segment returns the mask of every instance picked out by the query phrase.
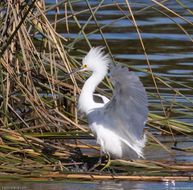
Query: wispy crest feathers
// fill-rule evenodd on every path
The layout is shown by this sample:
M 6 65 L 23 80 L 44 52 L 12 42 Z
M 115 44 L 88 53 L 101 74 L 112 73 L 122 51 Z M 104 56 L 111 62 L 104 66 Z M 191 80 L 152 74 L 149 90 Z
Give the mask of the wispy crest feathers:
M 107 68 L 104 70 L 108 69 L 109 64 L 111 61 L 110 56 L 103 51 L 104 49 L 104 47 L 92 47 L 88 53 L 84 58 L 83 60 L 83 64 L 87 64 L 88 66 L 89 67 L 94 69 L 92 70 L 99 70 L 97 69 L 103 70 L 101 69 Z

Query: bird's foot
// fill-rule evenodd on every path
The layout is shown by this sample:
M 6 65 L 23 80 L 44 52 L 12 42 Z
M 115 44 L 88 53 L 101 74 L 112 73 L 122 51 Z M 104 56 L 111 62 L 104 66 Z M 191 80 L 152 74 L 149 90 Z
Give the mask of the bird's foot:
M 101 172 L 107 168 L 111 165 L 111 161 L 110 156 L 111 155 L 107 154 L 108 160 L 106 164 L 104 166 L 100 171 Z
M 93 164 L 95 165 L 91 167 L 88 171 L 90 172 L 94 170 L 102 164 L 102 159 L 101 156 L 96 164 Z

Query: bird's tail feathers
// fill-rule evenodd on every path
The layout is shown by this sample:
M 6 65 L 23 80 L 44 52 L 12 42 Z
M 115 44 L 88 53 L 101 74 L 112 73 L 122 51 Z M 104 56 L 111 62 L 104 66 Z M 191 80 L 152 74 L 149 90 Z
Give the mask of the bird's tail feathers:
M 129 157 L 131 159 L 144 158 L 143 151 L 144 145 L 145 147 L 146 139 L 146 135 L 144 134 L 143 138 L 139 140 L 134 141 L 134 143 L 130 143 L 124 139 L 121 139 L 121 140 L 123 144 L 123 146 L 127 146 L 121 150 L 126 150 L 124 151 L 123 152 L 123 157 Z

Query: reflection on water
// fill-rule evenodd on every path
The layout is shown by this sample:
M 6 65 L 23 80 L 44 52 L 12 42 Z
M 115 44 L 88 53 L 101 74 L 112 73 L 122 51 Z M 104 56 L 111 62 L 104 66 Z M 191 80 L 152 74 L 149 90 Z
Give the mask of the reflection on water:
M 115 189 L 124 190 L 123 183 L 122 182 L 110 181 L 102 181 L 96 184 L 96 189 L 99 190 L 107 189 L 108 190 Z M 131 185 L 130 188 L 132 187 Z
M 103 181 L 96 184 L 96 189 L 99 190 L 135 190 L 175 190 L 180 189 L 184 190 L 186 189 L 181 187 L 183 187 L 183 183 L 175 183 L 175 181 L 165 182 L 146 182 L 136 181 L 138 182 L 132 181 L 124 181 L 120 182 L 110 181 Z M 186 186 L 187 190 L 188 189 L 187 187 L 189 186 Z
M 193 152 L 187 152 L 175 150 L 170 152 L 165 151 L 163 148 L 158 148 L 158 146 L 153 146 L 149 145 L 151 146 L 146 146 L 144 151 L 145 157 L 148 160 L 163 160 L 167 162 L 179 164 L 187 163 L 185 164 L 191 163 L 192 165 L 193 159 Z M 175 139 L 177 143 L 176 146 L 177 148 L 181 149 L 189 147 L 193 147 L 193 141 L 192 137 L 177 136 Z M 157 138 L 167 147 L 175 147 L 173 142 L 171 142 L 171 138 L 170 136 L 162 137 L 161 138 L 158 134 Z
M 100 182 L 49 182 L 40 183 L 36 182 L 31 182 L 13 183 L 15 182 L 7 183 L 0 183 L 0 190 L 92 190 L 143 190 L 192 190 L 193 186 L 193 182 L 177 182 L 173 181 L 161 182 L 146 182 L 136 181 L 138 182 L 132 181 L 121 181 L 123 182 L 117 181 L 102 181 Z

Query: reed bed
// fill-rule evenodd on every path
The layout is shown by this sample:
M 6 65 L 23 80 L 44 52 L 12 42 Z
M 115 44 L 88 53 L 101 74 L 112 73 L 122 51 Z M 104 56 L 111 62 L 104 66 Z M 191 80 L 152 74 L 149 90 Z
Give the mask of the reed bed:
M 142 180 L 154 180 L 158 181 L 171 180 L 192 180 L 191 175 L 193 168 L 192 163 L 182 164 L 168 163 L 165 161 L 160 161 L 140 160 L 136 161 L 112 160 L 108 169 L 101 170 L 107 162 L 105 158 L 100 166 L 95 168 L 93 171 L 87 171 L 96 163 L 99 158 L 99 147 L 92 142 L 93 137 L 86 125 L 86 120 L 78 118 L 78 112 L 76 102 L 80 91 L 79 87 L 84 83 L 84 76 L 78 76 L 68 75 L 68 73 L 80 65 L 80 61 L 86 52 L 84 48 L 76 48 L 76 43 L 83 39 L 88 49 L 92 44 L 88 36 L 94 33 L 99 32 L 110 55 L 112 55 L 111 50 L 103 34 L 103 29 L 109 25 L 100 26 L 95 14 L 101 7 L 114 6 L 122 12 L 121 4 L 115 3 L 104 5 L 102 0 L 97 6 L 93 7 L 89 1 L 85 0 L 86 9 L 74 12 L 73 3 L 80 1 L 61 1 L 53 5 L 46 5 L 44 0 L 34 0 L 32 1 L 1 1 L 0 6 L 0 123 L 0 176 L 1 180 L 19 179 L 34 179 L 38 180 L 55 179 L 79 179 L 90 180 L 107 179 Z M 176 104 L 175 100 L 168 103 L 170 108 L 164 106 L 164 100 L 160 97 L 159 84 L 168 88 L 177 95 L 182 97 L 192 105 L 192 100 L 172 87 L 172 85 L 184 85 L 176 81 L 171 81 L 165 77 L 157 76 L 152 70 L 139 29 L 135 20 L 135 16 L 146 9 L 152 8 L 170 17 L 170 13 L 176 15 L 192 25 L 190 21 L 184 18 L 168 8 L 163 3 L 167 1 L 153 1 L 155 4 L 151 6 L 144 6 L 143 9 L 133 12 L 131 4 L 127 0 L 125 3 L 128 9 L 128 15 L 123 12 L 123 16 L 118 19 L 128 18 L 133 22 L 139 37 L 141 45 L 147 60 L 147 70 L 142 70 L 132 67 L 130 69 L 146 73 L 151 77 L 156 90 L 156 95 L 149 93 L 149 96 L 156 96 L 160 101 L 159 108 L 163 110 L 163 115 L 149 114 L 147 125 L 147 131 L 149 142 L 156 143 L 167 151 L 171 151 L 171 147 L 165 147 L 151 132 L 151 128 L 164 135 L 170 135 L 174 137 L 176 134 L 191 135 L 193 132 L 193 124 L 182 122 L 171 117 L 171 113 L 176 113 L 186 116 L 186 112 L 174 109 Z M 77 26 L 78 32 L 82 37 L 77 38 L 72 41 L 65 38 L 57 32 L 58 23 L 65 21 L 65 30 L 70 33 L 68 19 L 73 19 Z M 90 15 L 86 23 L 83 26 L 79 21 L 78 17 L 82 12 L 86 12 Z M 94 22 L 97 28 L 92 31 L 86 31 L 91 18 Z M 50 21 L 47 14 L 48 11 L 55 11 L 54 20 Z M 65 10 L 63 18 L 57 17 L 62 5 Z M 180 24 L 176 23 L 180 29 L 192 40 L 190 35 Z M 192 108 L 181 105 L 188 113 L 188 117 L 192 116 L 190 112 Z M 110 83 L 107 78 L 103 85 L 107 88 L 111 89 Z M 109 94 L 100 87 L 97 91 L 108 96 Z M 185 6 L 182 2 L 176 1 L 183 7 Z M 191 149 L 181 149 L 181 151 L 191 151 Z M 118 175 L 111 175 L 113 171 Z M 100 176 L 96 173 L 100 171 Z M 188 85 L 187 88 L 192 89 Z M 116 65 L 116 60 L 113 60 Z M 188 8 L 187 10 L 192 13 Z

